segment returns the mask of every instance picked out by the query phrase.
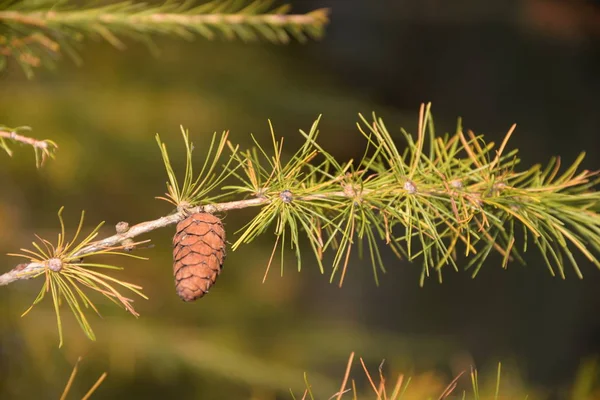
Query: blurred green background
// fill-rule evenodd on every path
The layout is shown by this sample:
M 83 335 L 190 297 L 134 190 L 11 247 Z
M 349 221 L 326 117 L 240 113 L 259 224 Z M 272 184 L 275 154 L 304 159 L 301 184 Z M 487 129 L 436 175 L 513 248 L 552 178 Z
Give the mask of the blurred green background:
M 156 39 L 161 54 L 154 58 L 144 47 L 131 42 L 123 53 L 102 42 L 86 41 L 80 52 L 85 63 L 80 67 L 62 59 L 56 72 L 41 71 L 30 82 L 15 65 L 0 74 L 0 122 L 9 126 L 30 125 L 33 137 L 54 139 L 60 146 L 57 158 L 36 171 L 30 148 L 18 147 L 13 158 L 0 155 L 0 249 L 4 254 L 29 245 L 34 235 L 53 236 L 58 230 L 57 209 L 64 205 L 66 219 L 74 229 L 81 209 L 85 209 L 88 229 L 105 220 L 103 235 L 110 235 L 117 221 L 136 223 L 170 213 L 171 206 L 154 198 L 164 193 L 166 178 L 154 137 L 157 131 L 168 144 L 172 159 L 183 162 L 179 125 L 188 128 L 199 149 L 214 131 L 231 130 L 230 139 L 248 148 L 252 132 L 261 140 L 269 140 L 268 118 L 291 153 L 302 141 L 297 129 L 306 129 L 322 113 L 321 144 L 342 160 L 362 155 L 364 143 L 355 128 L 358 113 L 377 112 L 396 135 L 402 126 L 414 132 L 420 102 L 432 101 L 438 132 L 453 131 L 457 117 L 463 116 L 465 126 L 498 142 L 514 121 L 519 125 L 510 145 L 521 149 L 524 166 L 543 161 L 558 153 L 570 162 L 582 150 L 589 150 L 584 167 L 595 170 L 599 167 L 600 24 L 598 2 L 514 0 L 444 2 L 401 0 L 292 0 L 297 13 L 327 6 L 333 11 L 324 41 L 286 46 Z M 453 376 L 473 365 L 480 369 L 483 387 L 493 383 L 497 362 L 505 362 L 502 392 L 508 399 L 529 392 L 531 398 L 573 398 L 574 383 L 597 376 L 592 364 L 600 351 L 598 271 L 582 260 L 584 281 L 570 273 L 566 281 L 550 277 L 537 254 L 529 254 L 526 268 L 513 263 L 505 272 L 493 257 L 474 281 L 465 273 L 448 273 L 442 286 L 432 280 L 419 289 L 420 267 L 388 257 L 388 272 L 376 288 L 369 265 L 353 258 L 343 288 L 331 283 L 308 260 L 299 274 L 290 262 L 282 278 L 274 267 L 266 283 L 261 283 L 274 239 L 267 234 L 255 244 L 230 253 L 223 272 L 209 296 L 187 305 L 174 294 L 170 241 L 175 229 L 165 229 L 148 234 L 156 247 L 138 251 L 150 261 L 125 260 L 118 276 L 142 285 L 150 300 L 136 300 L 139 320 L 98 298 L 103 318 L 91 317 L 98 341 L 87 340 L 70 315 L 64 314 L 66 345 L 60 350 L 51 302 L 45 301 L 24 318 L 19 317 L 39 292 L 40 280 L 18 282 L 0 290 L 0 399 L 58 399 L 77 357 L 84 357 L 72 397 L 81 396 L 104 370 L 109 376 L 93 398 L 268 399 L 289 398 L 290 387 L 301 398 L 305 371 L 317 398 L 327 398 L 338 390 L 350 352 L 355 351 L 374 373 L 382 360 L 389 379 L 400 372 L 414 376 L 412 399 L 440 393 Z M 256 210 L 229 212 L 224 219 L 230 240 Z M 12 257 L 0 256 L 4 271 L 18 263 Z M 361 385 L 366 382 L 356 364 L 353 375 Z

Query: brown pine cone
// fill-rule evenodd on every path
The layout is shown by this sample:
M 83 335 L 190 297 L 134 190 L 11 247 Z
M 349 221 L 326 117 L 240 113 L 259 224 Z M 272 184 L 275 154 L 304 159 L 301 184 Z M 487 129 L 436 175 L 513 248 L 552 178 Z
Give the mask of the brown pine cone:
M 202 212 L 191 215 L 182 221 L 178 223 L 176 233 L 173 239 L 174 251 L 173 249 L 175 283 L 177 293 L 183 301 L 193 301 L 205 295 L 216 280 L 221 271 L 225 257 L 225 230 L 219 218 L 209 213 Z

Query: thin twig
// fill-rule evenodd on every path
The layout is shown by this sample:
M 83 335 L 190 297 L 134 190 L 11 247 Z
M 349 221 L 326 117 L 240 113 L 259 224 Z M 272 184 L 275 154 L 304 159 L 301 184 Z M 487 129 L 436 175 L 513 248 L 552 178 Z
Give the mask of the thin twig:
M 43 150 L 48 149 L 49 143 L 45 140 L 39 140 L 21 135 L 14 131 L 8 132 L 10 131 L 0 131 L 0 138 L 10 139 L 21 143 L 29 145 L 35 148 L 38 148 Z

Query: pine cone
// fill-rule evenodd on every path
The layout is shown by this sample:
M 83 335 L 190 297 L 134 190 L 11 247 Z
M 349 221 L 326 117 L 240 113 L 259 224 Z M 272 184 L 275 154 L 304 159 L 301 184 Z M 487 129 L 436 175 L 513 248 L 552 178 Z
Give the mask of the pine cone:
M 192 301 L 198 299 L 207 293 L 216 280 L 221 271 L 225 257 L 225 230 L 219 218 L 209 213 L 202 212 L 191 215 L 182 221 L 178 223 L 176 233 L 173 239 L 174 251 L 173 249 L 175 283 L 177 293 L 183 301 Z

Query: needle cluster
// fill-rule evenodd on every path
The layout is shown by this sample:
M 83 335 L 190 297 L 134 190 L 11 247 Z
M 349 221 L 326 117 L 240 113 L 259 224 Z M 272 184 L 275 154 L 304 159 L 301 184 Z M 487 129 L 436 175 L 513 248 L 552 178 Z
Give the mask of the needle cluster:
M 133 300 L 122 294 L 120 290 L 124 289 L 147 299 L 142 292 L 140 286 L 120 280 L 101 271 L 104 270 L 118 270 L 123 268 L 115 265 L 96 263 L 88 261 L 89 256 L 108 255 L 127 256 L 142 259 L 141 257 L 125 252 L 123 246 L 107 247 L 94 251 L 82 252 L 97 236 L 102 223 L 83 239 L 78 240 L 83 227 L 84 213 L 82 212 L 78 227 L 72 239 L 67 242 L 61 208 L 58 213 L 61 228 L 55 243 L 37 236 L 38 241 L 31 244 L 35 250 L 23 249 L 18 253 L 9 255 L 27 259 L 31 263 L 37 264 L 41 267 L 32 272 L 22 271 L 22 279 L 29 279 L 44 276 L 44 282 L 34 302 L 22 315 L 25 315 L 49 293 L 52 298 L 57 320 L 60 347 L 63 343 L 61 312 L 61 306 L 66 303 L 74 315 L 81 328 L 91 340 L 95 340 L 95 336 L 87 317 L 86 310 L 90 309 L 100 315 L 94 303 L 85 291 L 91 291 L 99 293 L 114 303 L 123 307 L 134 316 L 138 316 L 132 304 Z

